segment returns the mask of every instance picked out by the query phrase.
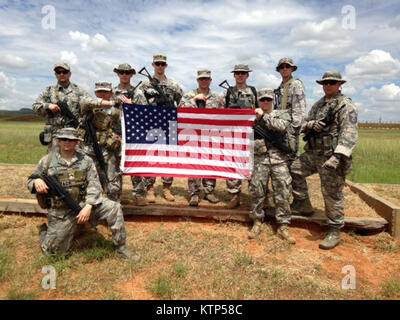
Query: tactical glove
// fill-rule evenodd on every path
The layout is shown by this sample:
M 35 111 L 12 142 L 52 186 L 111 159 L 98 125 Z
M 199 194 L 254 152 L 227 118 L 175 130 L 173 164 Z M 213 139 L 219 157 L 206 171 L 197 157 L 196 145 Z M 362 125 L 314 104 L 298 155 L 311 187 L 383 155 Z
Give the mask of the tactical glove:
M 340 163 L 340 159 L 334 155 L 333 155 L 323 164 L 323 168 L 324 168 L 328 170 L 332 171 L 336 170 L 336 169 Z

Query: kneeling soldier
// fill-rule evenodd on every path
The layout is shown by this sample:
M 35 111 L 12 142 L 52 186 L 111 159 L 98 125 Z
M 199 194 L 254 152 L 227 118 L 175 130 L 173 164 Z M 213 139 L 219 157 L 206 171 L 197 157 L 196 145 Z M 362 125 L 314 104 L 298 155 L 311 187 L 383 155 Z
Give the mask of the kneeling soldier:
M 287 110 L 272 110 L 274 91 L 271 89 L 261 89 L 258 93 L 258 101 L 260 108 L 256 109 L 257 118 L 254 124 L 255 131 L 254 142 L 254 171 L 253 176 L 249 183 L 249 194 L 252 196 L 250 217 L 254 220 L 254 224 L 249 234 L 250 239 L 255 238 L 260 232 L 262 222 L 265 216 L 263 208 L 264 201 L 267 196 L 269 177 L 271 177 L 272 184 L 274 191 L 275 215 L 278 225 L 277 235 L 291 244 L 295 244 L 295 240 L 289 233 L 288 229 L 291 219 L 289 200 L 291 192 L 291 178 L 288 167 L 289 157 L 292 151 L 289 146 L 287 134 L 287 128 L 289 127 L 291 117 Z
M 138 256 L 131 253 L 126 246 L 126 234 L 123 215 L 120 204 L 105 198 L 101 197 L 101 188 L 96 168 L 91 158 L 74 150 L 80 139 L 77 129 L 71 128 L 62 128 L 56 134 L 59 146 L 59 151 L 51 152 L 41 159 L 36 169 L 28 179 L 28 189 L 33 193 L 37 193 L 39 202 L 42 207 L 48 209 L 48 226 L 44 224 L 40 226 L 40 245 L 44 254 L 60 254 L 66 252 L 70 249 L 74 234 L 78 224 L 83 224 L 89 221 L 94 222 L 105 221 L 111 229 L 113 242 L 120 257 L 135 262 L 139 260 Z M 49 178 L 56 177 L 55 181 L 67 197 L 60 197 L 45 181 L 49 182 Z

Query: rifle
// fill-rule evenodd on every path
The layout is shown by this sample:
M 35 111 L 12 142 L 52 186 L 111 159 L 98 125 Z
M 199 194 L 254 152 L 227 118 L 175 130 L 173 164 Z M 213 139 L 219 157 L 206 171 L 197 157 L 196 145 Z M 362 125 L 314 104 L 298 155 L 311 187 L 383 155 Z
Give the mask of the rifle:
M 105 184 L 107 187 L 104 189 L 108 189 L 108 183 L 109 183 L 107 175 L 106 166 L 104 158 L 100 147 L 98 143 L 96 132 L 96 130 L 91 120 L 90 119 L 86 119 L 85 124 L 85 129 L 91 139 L 94 152 L 97 159 L 99 163 L 99 165 L 104 174 L 105 180 L 106 178 L 106 184 Z M 108 190 L 103 190 L 107 193 L 108 193 Z
M 329 126 L 330 125 L 334 122 L 335 116 L 345 105 L 342 105 L 338 110 L 334 111 L 333 108 L 331 108 L 329 109 L 327 114 L 324 119 L 319 120 L 325 123 L 325 126 Z M 317 132 L 312 129 L 312 130 L 307 133 L 303 138 L 303 141 L 307 142 L 313 137 L 317 136 L 318 134 L 318 132 Z
M 70 110 L 68 106 L 66 100 L 57 102 L 57 104 L 60 108 L 61 110 L 61 114 L 68 118 L 67 123 L 66 121 L 66 126 L 72 125 L 72 127 L 77 128 L 79 124 L 79 122 L 78 120 Z
M 157 106 L 161 106 L 174 107 L 173 103 L 169 100 L 161 86 L 159 84 L 159 80 L 152 77 L 149 73 L 145 67 L 143 67 L 138 73 L 144 76 L 145 76 L 149 79 L 150 83 L 157 93 L 156 95 L 157 97 L 155 98 L 156 104 Z M 149 94 L 145 92 L 145 95 L 147 99 L 154 97 L 154 95 L 150 94 Z M 145 74 L 141 72 L 143 72 L 144 70 Z
M 49 196 L 51 197 L 56 196 L 60 198 L 60 200 L 64 201 L 71 210 L 77 215 L 79 214 L 79 213 L 82 209 L 80 205 L 76 202 L 65 188 L 61 185 L 56 176 L 43 173 L 43 174 L 39 177 L 43 179 L 46 184 L 49 188 Z
M 284 139 L 283 135 L 277 133 L 269 129 L 264 125 L 258 124 L 254 124 L 254 130 L 255 134 L 253 138 L 258 139 L 264 138 L 266 144 L 269 142 L 272 146 L 276 147 L 279 150 L 287 154 L 292 154 L 293 152 L 290 147 L 286 144 L 284 143 Z
M 221 87 L 227 90 L 227 95 L 232 96 L 233 98 L 233 103 L 232 103 L 226 106 L 229 108 L 236 109 L 240 109 L 244 107 L 242 106 L 238 103 L 239 97 L 235 95 L 232 88 L 234 87 L 230 86 L 227 80 L 225 80 L 219 84 L 219 87 Z
M 142 82 L 141 80 L 135 87 L 131 88 L 130 87 L 127 91 L 126 98 L 131 99 L 133 99 L 135 90 L 137 89 Z
M 274 103 L 273 108 L 274 110 L 279 109 L 281 104 L 281 100 L 282 96 L 281 97 L 280 90 L 278 89 L 274 89 Z

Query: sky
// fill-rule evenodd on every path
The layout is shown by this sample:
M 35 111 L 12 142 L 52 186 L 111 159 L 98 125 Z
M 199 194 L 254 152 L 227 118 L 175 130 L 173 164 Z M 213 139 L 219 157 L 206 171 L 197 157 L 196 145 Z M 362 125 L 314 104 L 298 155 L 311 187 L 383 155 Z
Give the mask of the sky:
M 119 81 L 112 69 L 120 63 L 129 63 L 138 71 L 144 66 L 152 73 L 152 56 L 157 53 L 166 54 L 168 61 L 167 76 L 178 82 L 185 92 L 197 88 L 196 77 L 198 69 L 208 69 L 212 71 L 211 89 L 218 92 L 224 91 L 217 85 L 225 80 L 234 85 L 232 70 L 235 64 L 247 63 L 252 71 L 247 83 L 259 89 L 264 87 L 277 88 L 280 83 L 280 76 L 275 69 L 280 57 L 291 57 L 299 68 L 292 75 L 302 80 L 306 88 L 307 110 L 324 95 L 322 89 L 314 80 L 321 79 L 324 72 L 337 69 L 347 81 L 343 86 L 342 92 L 351 98 L 358 108 L 359 121 L 400 122 L 400 0 L 332 1 L 257 0 L 179 1 L 161 1 L 153 0 L 131 1 L 92 0 L 78 1 L 0 1 L 0 110 L 17 110 L 30 107 L 47 86 L 56 84 L 53 67 L 57 61 L 64 60 L 71 65 L 71 81 L 81 86 L 93 95 L 94 83 L 101 80 L 112 82 L 115 87 Z M 134 85 L 147 79 L 137 73 L 131 81 Z

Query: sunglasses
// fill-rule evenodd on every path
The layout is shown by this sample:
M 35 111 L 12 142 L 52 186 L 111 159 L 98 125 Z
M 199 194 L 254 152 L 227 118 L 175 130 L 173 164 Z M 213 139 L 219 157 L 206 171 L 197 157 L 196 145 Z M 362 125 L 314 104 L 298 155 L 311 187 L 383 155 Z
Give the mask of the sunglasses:
M 260 101 L 263 102 L 269 102 L 273 100 L 272 98 L 261 98 Z
M 166 66 L 166 63 L 164 62 L 155 62 L 154 64 L 157 66 Z
M 211 78 L 203 77 L 197 79 L 200 81 L 204 81 L 211 80 Z
M 117 72 L 121 75 L 129 75 L 133 74 L 133 71 L 119 71 Z
M 328 81 L 324 81 L 323 80 L 322 85 L 328 85 L 328 84 L 332 86 L 337 84 L 338 82 L 339 81 L 331 80 L 326 80 Z
M 244 75 L 248 74 L 248 72 L 240 71 L 234 72 L 235 75 Z
M 55 70 L 55 73 L 59 75 L 62 74 L 66 75 L 67 74 L 70 72 L 66 70 Z
M 283 64 L 279 66 L 278 69 L 281 70 L 287 68 L 285 69 L 290 69 L 291 67 L 291 66 L 287 64 Z
M 78 141 L 76 139 L 62 138 L 57 138 L 60 140 L 64 142 L 68 141 L 71 142 Z

